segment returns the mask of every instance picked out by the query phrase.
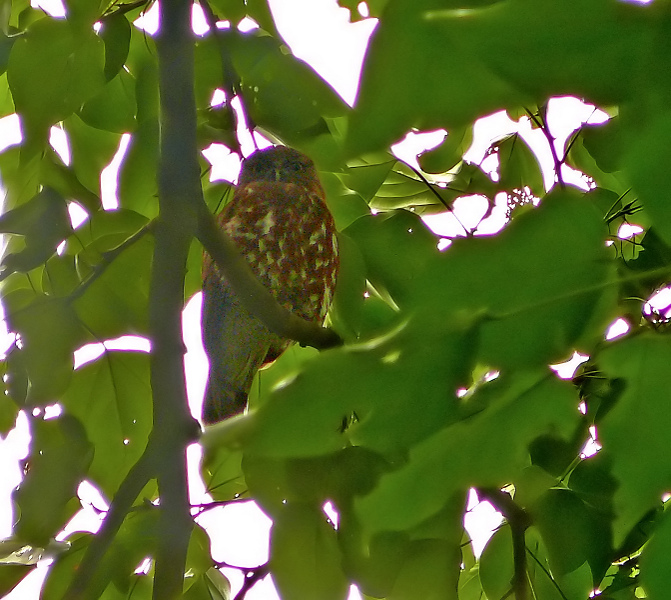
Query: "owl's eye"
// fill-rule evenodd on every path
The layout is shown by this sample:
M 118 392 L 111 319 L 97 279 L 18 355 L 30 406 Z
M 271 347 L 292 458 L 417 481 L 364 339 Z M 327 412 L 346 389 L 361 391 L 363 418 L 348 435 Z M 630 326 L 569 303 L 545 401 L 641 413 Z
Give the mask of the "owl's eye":
M 309 165 L 307 163 L 298 159 L 290 159 L 285 162 L 284 166 L 286 170 L 297 173 L 305 171 Z

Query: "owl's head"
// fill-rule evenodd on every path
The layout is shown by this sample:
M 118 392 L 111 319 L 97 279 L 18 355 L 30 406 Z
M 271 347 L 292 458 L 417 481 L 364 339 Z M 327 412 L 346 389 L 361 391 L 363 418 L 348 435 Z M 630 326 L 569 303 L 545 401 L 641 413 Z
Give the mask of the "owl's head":
M 239 178 L 238 185 L 243 186 L 252 182 L 265 181 L 287 183 L 291 183 L 311 188 L 319 184 L 318 174 L 312 160 L 301 152 L 285 146 L 277 146 L 256 151 L 244 160 Z

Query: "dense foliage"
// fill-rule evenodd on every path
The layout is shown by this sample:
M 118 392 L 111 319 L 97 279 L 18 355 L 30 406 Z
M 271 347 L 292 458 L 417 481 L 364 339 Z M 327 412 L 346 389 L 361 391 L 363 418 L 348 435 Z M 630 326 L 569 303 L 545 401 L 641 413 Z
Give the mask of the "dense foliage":
M 216 503 L 253 497 L 273 521 L 270 562 L 247 574 L 249 583 L 270 572 L 283 599 L 342 599 L 353 582 L 370 598 L 585 600 L 594 589 L 608 599 L 665 598 L 671 583 L 671 522 L 662 499 L 671 486 L 666 443 L 671 421 L 668 375 L 671 353 L 665 310 L 652 310 L 644 303 L 671 278 L 671 213 L 667 177 L 671 156 L 671 11 L 666 0 L 643 5 L 615 0 L 370 0 L 368 10 L 379 22 L 365 59 L 359 96 L 353 110 L 283 44 L 265 0 L 212 0 L 201 3 L 210 20 L 233 23 L 194 40 L 196 141 L 199 150 L 216 141 L 239 150 L 231 104 L 210 106 L 216 88 L 242 100 L 249 126 L 309 154 L 318 165 L 341 236 L 342 270 L 331 322 L 346 344 L 326 352 L 298 349 L 261 374 L 250 414 L 205 434 L 202 473 Z M 22 0 L 0 2 L 0 116 L 19 113 L 23 140 L 0 154 L 0 171 L 7 196 L 0 226 L 8 243 L 2 265 L 2 304 L 17 341 L 2 363 L 6 392 L 0 403 L 0 432 L 7 435 L 21 409 L 30 413 L 31 448 L 25 477 L 14 496 L 16 525 L 0 569 L 0 593 L 11 589 L 33 568 L 26 556 L 55 556 L 42 596 L 50 600 L 79 589 L 80 597 L 145 598 L 167 571 L 135 572 L 147 555 L 163 560 L 170 545 L 186 548 L 178 575 L 187 599 L 232 597 L 211 559 L 207 534 L 198 526 L 167 540 L 159 515 L 176 505 L 166 500 L 185 480 L 168 483 L 165 466 L 142 469 L 147 446 L 172 448 L 171 420 L 157 414 L 156 361 L 143 352 L 112 351 L 74 371 L 73 351 L 87 343 L 135 333 L 156 340 L 149 315 L 163 301 L 151 279 L 171 264 L 158 231 L 176 212 L 159 191 L 159 164 L 172 159 L 160 142 L 174 124 L 160 109 L 170 68 L 155 39 L 132 25 L 147 3 L 66 0 L 67 18 L 53 18 Z M 537 158 L 517 135 L 494 143 L 499 175 L 493 178 L 463 159 L 476 119 L 498 110 L 530 121 L 546 135 L 555 162 L 555 185 L 546 193 Z M 493 202 L 501 191 L 508 195 L 508 221 L 493 237 L 467 231 L 443 251 L 421 216 L 449 211 L 455 199 L 478 194 Z M 67 547 L 52 541 L 79 508 L 77 485 L 87 479 L 118 505 L 133 494 L 115 529 L 71 535 Z M 580 127 L 558 148 L 547 120 L 548 99 L 564 94 L 585 99 L 611 116 L 605 125 Z M 467 493 L 472 488 L 504 514 L 505 521 L 476 560 L 463 526 Z M 409 130 L 447 129 L 445 143 L 420 157 L 421 172 L 397 160 L 388 149 Z M 191 249 L 175 265 L 182 303 L 199 291 L 201 247 L 188 220 L 182 224 Z M 103 209 L 99 176 L 117 151 L 122 133 L 132 134 L 119 174 L 117 209 Z M 205 200 L 213 212 L 226 201 L 229 184 L 209 181 L 210 164 L 199 154 Z M 560 379 L 548 365 L 568 360 L 576 350 L 590 357 L 571 381 Z M 68 165 L 49 145 L 49 130 L 55 124 L 66 133 L 71 154 Z M 563 165 L 581 170 L 591 181 L 588 193 L 564 183 Z M 629 325 L 628 334 L 606 341 L 607 328 L 620 317 Z M 643 232 L 625 241 L 617 237 L 622 223 L 640 224 Z M 73 230 L 67 207 L 74 201 L 88 214 Z M 586 459 L 580 452 L 594 434 L 602 449 Z M 60 404 L 60 417 L 46 419 L 38 407 Z M 235 27 L 247 15 L 260 26 L 245 33 Z M 339 514 L 336 527 L 322 510 L 328 500 Z M 341 1 L 357 20 L 359 2 Z M 165 0 L 164 14 L 185 3 Z M 138 472 L 151 473 L 135 490 Z

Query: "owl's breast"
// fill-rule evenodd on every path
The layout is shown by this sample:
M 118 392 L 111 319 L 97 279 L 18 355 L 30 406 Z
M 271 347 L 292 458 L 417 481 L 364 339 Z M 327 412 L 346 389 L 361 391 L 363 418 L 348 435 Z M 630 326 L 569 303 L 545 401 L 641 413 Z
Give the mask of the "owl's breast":
M 252 269 L 282 305 L 308 320 L 323 322 L 334 291 L 339 261 L 335 226 L 331 214 L 319 194 L 304 187 L 288 183 L 263 181 L 251 183 L 237 190 L 234 198 L 220 216 L 220 224 L 246 258 Z

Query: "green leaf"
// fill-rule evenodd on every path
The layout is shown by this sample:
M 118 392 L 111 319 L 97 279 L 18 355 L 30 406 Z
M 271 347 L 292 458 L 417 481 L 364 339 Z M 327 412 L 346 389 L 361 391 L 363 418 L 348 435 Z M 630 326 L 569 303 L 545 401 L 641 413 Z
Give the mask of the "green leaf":
M 465 8 L 463 3 L 449 5 L 437 0 L 391 0 L 386 5 L 383 17 L 371 40 L 365 61 L 358 101 L 348 132 L 348 146 L 353 154 L 387 147 L 413 127 L 422 130 L 460 126 L 500 109 L 538 104 L 550 96 L 571 94 L 605 104 L 613 104 L 633 96 L 639 88 L 637 74 L 653 68 L 665 72 L 667 55 L 660 45 L 665 34 L 651 35 L 659 26 L 660 16 L 639 6 L 600 0 L 553 0 L 544 3 L 541 9 L 531 0 L 486 3 L 474 8 Z M 650 57 L 660 56 L 654 67 L 650 67 Z
M 6 72 L 9 60 L 9 57 L 13 46 L 16 39 L 15 37 L 9 37 L 3 34 L 0 34 L 0 75 Z
M 543 177 L 538 160 L 524 140 L 516 133 L 495 144 L 494 147 L 498 152 L 500 164 L 499 169 L 500 176 L 499 183 L 499 188 L 508 191 L 521 190 L 528 186 L 532 193 L 537 197 L 543 196 L 545 191 Z
M 98 339 L 108 339 L 127 334 L 137 334 L 142 335 L 147 333 L 149 282 L 153 242 L 150 236 L 145 235 L 120 253 L 108 264 L 99 264 L 73 302 L 72 306 L 83 325 Z M 89 247 L 84 252 L 93 253 L 98 249 Z M 97 246 L 95 241 L 91 246 Z
M 614 507 L 617 516 L 613 526 L 615 545 L 619 545 L 629 531 L 648 510 L 659 504 L 661 496 L 671 484 L 665 459 L 665 445 L 666 433 L 671 426 L 671 414 L 663 378 L 671 357 L 671 345 L 666 337 L 648 333 L 611 342 L 599 355 L 599 364 L 608 377 L 625 379 L 624 391 L 615 405 L 603 419 L 598 430 L 601 441 L 612 459 L 612 472 L 619 484 L 614 496 Z
M 3 186 L 6 191 L 6 209 L 12 209 L 26 203 L 37 195 L 41 190 L 40 172 L 41 158 L 37 156 L 26 157 L 22 147 L 17 145 L 10 147 L 0 154 L 0 170 Z
M 307 598 L 318 598 L 322 600 L 338 600 L 347 598 L 349 584 L 340 567 L 340 554 L 335 531 L 320 510 L 307 505 L 288 503 L 280 513 L 276 516 L 271 535 L 271 554 L 270 563 L 273 580 L 284 600 L 303 600 Z
M 21 362 L 25 369 L 29 382 L 28 393 L 26 401 L 29 406 L 40 406 L 57 400 L 68 386 L 72 376 L 74 350 L 83 342 L 84 334 L 72 308 L 64 298 L 53 298 L 27 290 L 18 289 L 3 298 L 9 329 L 19 334 L 21 342 Z
M 104 72 L 106 80 L 109 81 L 115 77 L 121 70 L 124 65 L 128 55 L 130 45 L 131 33 L 131 27 L 129 22 L 123 11 L 118 10 L 104 17 L 101 21 L 101 27 L 98 34 L 103 41 L 105 46 L 105 63 Z
M 159 535 L 159 509 L 150 503 L 145 503 L 126 517 L 103 560 L 103 564 L 98 572 L 101 579 L 106 580 L 111 580 L 116 588 L 127 596 L 134 586 L 136 577 L 134 573 L 146 557 L 154 555 L 156 548 L 156 542 Z M 101 585 L 101 590 L 105 588 Z
M 64 0 L 66 8 L 68 20 L 74 21 L 76 23 L 91 26 L 94 22 L 98 20 L 101 15 L 101 5 L 106 4 L 100 0 Z
M 587 149 L 583 138 L 580 134 L 572 143 L 568 155 L 569 163 L 573 166 L 593 179 L 599 187 L 615 192 L 618 197 L 629 191 L 630 185 L 623 171 L 616 171 L 612 173 L 603 171 L 598 165 L 595 159 Z
M 652 118 L 641 122 L 637 119 L 631 126 L 636 129 L 625 153 L 625 163 L 626 171 L 642 204 L 650 216 L 657 232 L 667 244 L 671 244 L 671 218 L 669 190 L 669 183 L 665 166 L 671 158 L 671 151 L 665 142 L 671 135 L 671 115 L 665 112 L 656 114 Z
M 51 187 L 55 190 L 62 196 L 76 201 L 81 206 L 94 210 L 101 206 L 101 200 L 98 194 L 93 192 L 81 183 L 77 177 L 75 171 L 71 168 L 62 164 L 59 157 L 53 151 L 48 150 L 42 161 L 40 173 L 43 185 Z M 97 186 L 93 188 L 97 191 Z
M 594 159 L 597 165 L 606 173 L 613 173 L 620 170 L 623 154 L 625 148 L 622 130 L 621 121 L 620 117 L 614 117 L 604 124 L 593 126 L 583 126 L 580 132 L 583 142 L 584 147 Z
M 609 261 L 605 241 L 607 233 L 601 215 L 582 195 L 566 190 L 556 190 L 547 195 L 538 208 L 524 213 L 497 236 L 455 240 L 446 252 L 440 253 L 414 278 L 407 292 L 413 296 L 407 303 L 423 314 L 444 315 L 481 312 L 488 316 L 482 325 L 480 336 L 482 362 L 496 368 L 526 368 L 556 363 L 568 358 L 576 347 L 588 350 L 603 338 L 603 332 L 616 315 L 616 288 L 613 275 L 614 264 Z
M 83 121 L 93 127 L 107 131 L 118 133 L 133 131 L 136 126 L 136 114 L 135 83 L 133 78 L 126 70 L 121 70 L 115 77 L 108 81 L 99 93 L 84 104 L 79 113 Z
M 63 126 L 68 136 L 71 154 L 71 168 L 75 173 L 79 182 L 100 197 L 101 192 L 100 185 L 101 172 L 111 161 L 119 145 L 120 135 L 96 129 L 83 122 L 78 114 L 74 114 L 63 122 Z M 100 201 L 95 204 L 85 203 L 85 208 L 92 212 L 100 208 Z
M 570 489 L 577 493 L 579 497 L 589 505 L 607 515 L 612 515 L 613 497 L 619 485 L 611 473 L 612 463 L 607 449 L 602 449 L 599 453 L 581 461 L 571 473 L 568 482 Z
M 4 368 L 0 367 L 0 372 L 4 378 L 6 392 L 0 400 L 0 438 L 4 439 L 11 430 L 15 427 L 20 407 L 25 400 L 27 384 L 27 379 L 24 379 L 24 388 L 23 393 L 17 395 L 15 383 L 11 380 L 16 378 L 15 372 L 5 365 L 3 365 Z
M 351 166 L 342 177 L 343 181 L 347 187 L 356 192 L 362 197 L 364 201 L 369 202 L 373 199 L 391 172 L 397 161 L 397 160 L 386 153 L 374 158 L 382 162 L 372 162 Z
M 48 295 L 60 297 L 68 296 L 81 282 L 77 272 L 74 257 L 70 255 L 65 254 L 52 256 L 45 266 L 43 273 L 42 287 Z
M 239 497 L 247 492 L 247 485 L 241 467 L 242 455 L 240 451 L 232 451 L 225 447 L 221 446 L 213 449 L 207 448 L 201 464 L 201 474 L 208 492 L 215 501 L 229 501 Z
M 183 595 L 183 600 L 199 600 L 203 599 L 212 600 L 230 600 L 232 599 L 230 582 L 223 573 L 216 568 L 212 567 L 206 574 L 188 577 L 185 581 L 185 591 Z
M 95 455 L 89 471 L 92 480 L 111 498 L 121 482 L 144 451 L 152 425 L 151 390 L 149 380 L 149 358 L 147 354 L 136 352 L 115 352 L 107 351 L 99 358 L 75 371 L 71 384 L 61 400 L 69 414 L 76 416 L 85 428 L 87 437 L 95 448 Z
M 304 62 L 296 58 L 276 39 L 260 31 L 254 31 L 244 34 L 230 29 L 219 31 L 219 38 L 222 42 L 224 51 L 229 53 L 235 69 L 241 79 L 243 92 L 249 116 L 257 126 L 266 128 L 289 143 L 297 144 L 303 139 L 309 139 L 320 133 L 328 133 L 328 128 L 325 119 L 344 115 L 347 111 L 347 106 L 327 83 L 317 75 L 315 71 Z
M 459 576 L 459 564 L 462 556 L 457 546 L 444 540 L 434 539 L 414 541 L 408 548 L 408 554 L 405 562 L 399 570 L 392 590 L 386 597 L 390 600 L 408 600 L 414 598 L 421 598 L 425 600 L 457 600 L 457 583 Z
M 150 218 L 155 218 L 157 211 L 157 198 L 158 190 L 155 176 L 158 157 L 159 129 L 157 121 L 147 121 L 138 124 L 137 128 L 131 138 L 126 155 L 119 171 L 118 197 L 120 206 L 136 211 Z
M 274 18 L 270 9 L 268 0 L 246 0 L 248 15 L 259 24 L 261 28 L 273 35 L 279 37 L 279 33 L 275 26 Z
M 361 85 L 355 111 L 348 132 L 348 145 L 353 154 L 385 148 L 400 138 L 410 129 L 428 130 L 444 127 L 449 129 L 463 125 L 476 117 L 500 108 L 508 98 L 518 104 L 523 103 L 524 96 L 490 70 L 478 55 L 466 50 L 457 36 L 446 31 L 444 22 L 426 18 L 427 12 L 435 8 L 442 8 L 442 3 L 425 0 L 418 2 L 392 0 L 385 6 L 384 17 L 372 37 L 364 63 Z M 427 72 L 432 74 L 433 90 L 427 94 Z
M 534 523 L 540 532 L 547 549 L 550 566 L 555 577 L 563 577 L 577 570 L 585 562 L 589 563 L 593 577 L 588 583 L 588 588 L 583 592 L 588 593 L 592 583 L 596 584 L 600 581 L 611 561 L 612 549 L 609 521 L 606 517 L 588 506 L 571 490 L 561 489 L 549 489 L 533 507 L 532 512 Z
M 93 456 L 93 448 L 87 439 L 84 429 L 80 421 L 71 416 L 65 415 L 55 419 L 46 420 L 34 419 L 31 425 L 32 439 L 28 473 L 13 495 L 13 499 L 17 506 L 19 516 L 15 528 L 15 535 L 33 546 L 45 547 L 80 507 L 76 494 L 77 486 L 85 477 Z M 49 500 L 45 503 L 45 494 Z
M 418 161 L 422 170 L 427 173 L 444 173 L 455 167 L 462 159 L 463 155 L 467 151 L 473 140 L 473 129 L 471 124 L 453 128 L 449 131 L 446 139 L 439 145 L 435 148 L 425 151 L 418 156 Z
M 337 283 L 333 301 L 329 311 L 329 319 L 332 325 L 341 335 L 353 336 L 361 332 L 362 314 L 364 301 L 365 283 L 365 267 L 363 259 L 357 245 L 345 234 L 338 234 L 339 266 Z
M 0 275 L 0 279 L 4 279 L 13 272 L 27 272 L 46 262 L 48 258 L 54 254 L 58 245 L 72 232 L 66 203 L 63 197 L 51 188 L 45 188 L 29 201 L 3 214 L 0 218 L 0 232 L 16 234 L 23 236 L 25 243 L 25 248 L 20 252 L 6 255 L 2 262 L 3 270 Z
M 118 209 L 114 210 L 97 211 L 76 230 L 77 234 L 76 239 L 71 238 L 65 248 L 72 253 L 79 253 L 78 258 L 80 262 L 87 260 L 93 262 L 99 261 L 102 255 L 118 248 L 147 226 L 148 221 L 146 217 L 134 211 L 126 209 Z
M 226 20 L 230 20 L 236 26 L 247 14 L 246 4 L 244 0 L 214 0 L 211 5 L 220 12 L 219 17 Z
M 522 507 L 528 507 L 533 505 L 544 493 L 557 484 L 557 479 L 541 468 L 533 464 L 521 471 L 519 475 L 513 482 L 515 491 L 514 497 L 515 503 Z
M 24 127 L 31 131 L 39 131 L 56 122 L 65 119 L 102 88 L 104 84 L 104 50 L 102 42 L 92 29 L 72 27 L 68 21 L 43 18 L 34 22 L 28 29 L 26 35 L 17 40 L 11 51 L 8 68 L 8 79 L 17 111 L 22 115 Z
M 437 207 L 440 211 L 446 208 L 448 200 L 444 195 L 444 188 L 435 185 L 422 180 L 413 169 L 401 162 L 397 162 L 396 166 L 392 169 L 369 203 L 371 208 L 382 211 L 387 211 L 402 208 L 409 208 L 422 207 L 423 211 Z
M 482 588 L 487 598 L 503 598 L 511 590 L 511 581 L 513 577 L 513 561 L 512 538 L 510 527 L 504 526 L 494 533 L 485 547 L 480 558 L 479 571 L 479 577 Z
M 134 210 L 152 219 L 157 213 L 157 182 L 156 178 L 159 150 L 158 97 L 158 74 L 155 56 L 156 50 L 153 42 L 140 32 L 133 28 L 127 66 L 131 74 L 135 79 L 135 97 L 137 104 L 136 125 L 118 175 L 118 195 L 120 206 Z
M 454 418 L 457 410 L 456 399 L 448 390 L 455 390 L 466 381 L 472 370 L 474 340 L 472 324 L 468 318 L 464 322 L 422 323 L 408 323 L 381 339 L 357 346 L 324 352 L 306 364 L 293 381 L 275 389 L 268 402 L 264 403 L 253 416 L 253 430 L 246 446 L 250 454 L 272 457 L 290 457 L 313 456 L 337 450 L 349 443 L 366 446 L 375 451 L 397 453 L 426 437 Z
M 357 219 L 370 213 L 369 207 L 359 195 L 354 193 L 344 185 L 340 177 L 335 173 L 323 171 L 320 174 L 320 179 L 326 193 L 327 201 L 330 211 L 334 218 L 338 230 L 343 231 Z
M 408 554 L 408 548 L 410 544 L 409 536 L 405 533 L 395 532 L 382 532 L 371 537 L 364 539 L 360 526 L 349 510 L 341 511 L 340 533 L 339 538 L 341 550 L 343 554 L 343 568 L 356 584 L 362 593 L 377 598 L 387 597 L 393 587 L 400 569 Z
M 402 530 L 414 525 L 437 512 L 446 501 L 458 491 L 473 486 L 493 487 L 501 486 L 514 479 L 528 463 L 527 444 L 542 432 L 559 431 L 565 435 L 571 432 L 578 419 L 577 398 L 570 384 L 531 371 L 525 375 L 517 374 L 509 379 L 502 376 L 482 387 L 482 393 L 491 394 L 496 400 L 487 408 L 470 417 L 444 428 L 411 449 L 409 461 L 399 469 L 382 477 L 380 485 L 370 494 L 356 502 L 357 511 L 363 523 L 373 532 L 385 529 Z M 434 477 L 438 471 L 442 477 Z
M 379 293 L 389 293 L 397 304 L 403 305 L 407 296 L 411 294 L 426 264 L 431 264 L 431 260 L 439 255 L 436 237 L 416 214 L 405 210 L 399 210 L 386 213 L 361 217 L 348 228 L 345 233 L 356 242 L 363 257 L 366 268 L 366 277 Z
M 34 570 L 35 566 L 33 565 L 6 565 L 0 565 L 0 594 L 6 596 L 10 592 L 28 575 Z
M 92 534 L 87 533 L 78 532 L 69 537 L 70 549 L 55 560 L 49 571 L 42 590 L 42 597 L 45 600 L 58 600 L 64 597 L 72 578 L 78 567 L 84 552 L 88 546 L 92 538 Z
M 589 564 L 586 562 L 570 573 L 569 573 L 558 578 L 557 585 L 564 597 L 577 600 L 581 600 L 589 596 L 594 587 L 593 579 Z
M 668 590 L 668 578 L 671 567 L 671 520 L 666 509 L 663 518 L 651 539 L 645 547 L 641 559 L 641 571 L 640 575 L 643 586 L 649 598 L 663 598 Z
M 3 380 L 5 383 L 6 396 L 0 404 L 2 408 L 2 420 L 3 426 L 1 430 L 3 437 L 14 426 L 16 417 L 18 413 L 19 408 L 25 405 L 28 391 L 29 381 L 27 367 L 24 359 L 24 355 L 19 349 L 15 342 L 6 352 L 7 356 L 3 365 Z

